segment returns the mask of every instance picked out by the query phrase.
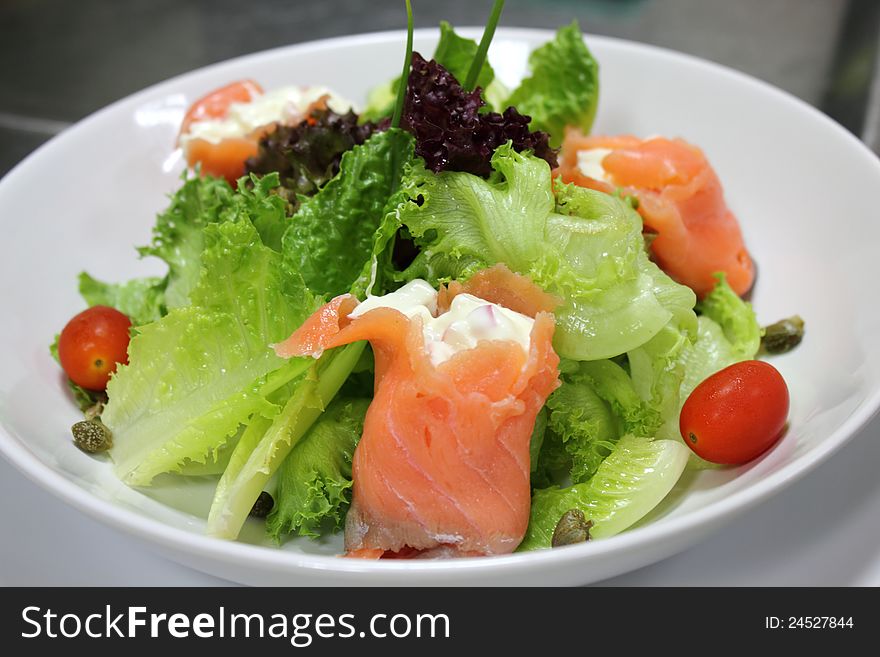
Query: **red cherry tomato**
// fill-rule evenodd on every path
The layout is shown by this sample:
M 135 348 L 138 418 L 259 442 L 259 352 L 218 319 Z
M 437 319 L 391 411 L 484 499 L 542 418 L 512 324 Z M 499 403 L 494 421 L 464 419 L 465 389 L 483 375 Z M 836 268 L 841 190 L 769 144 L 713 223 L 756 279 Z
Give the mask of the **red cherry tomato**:
M 780 439 L 787 420 L 789 408 L 789 392 L 783 377 L 773 366 L 761 361 L 752 360 L 734 364 L 710 376 L 696 387 L 683 406 L 680 416 L 680 432 L 686 443 L 700 457 L 718 464 L 743 464 L 761 455 Z
M 94 306 L 72 318 L 63 329 L 58 342 L 58 353 L 61 364 L 68 377 L 81 387 L 93 390 L 104 390 L 111 374 L 115 371 L 118 363 L 128 364 L 127 350 L 130 339 L 131 321 L 127 316 L 112 308 L 105 306 Z
M 264 92 L 259 84 L 252 80 L 241 80 L 229 84 L 210 93 L 196 101 L 188 110 L 181 125 L 180 134 L 188 132 L 192 123 L 209 119 L 222 119 L 227 115 L 230 104 L 237 102 L 249 102 Z
M 238 179 L 246 173 L 246 160 L 257 155 L 259 151 L 258 141 L 246 138 L 226 138 L 216 144 L 202 139 L 194 139 L 187 144 L 186 157 L 188 165 L 193 168 L 199 163 L 201 167 L 201 174 L 225 178 L 234 189 Z

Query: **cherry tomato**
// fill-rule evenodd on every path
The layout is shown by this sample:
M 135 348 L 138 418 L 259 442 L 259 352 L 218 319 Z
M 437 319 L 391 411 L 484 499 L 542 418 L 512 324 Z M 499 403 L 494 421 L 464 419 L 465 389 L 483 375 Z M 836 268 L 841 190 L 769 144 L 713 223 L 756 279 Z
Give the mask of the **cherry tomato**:
M 696 387 L 683 406 L 680 416 L 680 432 L 686 443 L 700 457 L 718 464 L 743 464 L 761 455 L 781 438 L 789 412 L 789 392 L 783 377 L 773 366 L 763 361 L 752 360 L 734 364 L 710 376 Z
M 249 102 L 264 92 L 259 84 L 252 80 L 241 80 L 229 84 L 210 93 L 196 101 L 188 110 L 181 125 L 180 134 L 188 132 L 191 125 L 196 122 L 209 119 L 221 119 L 225 117 L 231 104 L 237 102 Z
M 194 168 L 197 164 L 201 164 L 201 174 L 225 178 L 234 189 L 238 179 L 246 173 L 246 159 L 258 155 L 259 147 L 257 141 L 245 138 L 226 138 L 216 144 L 202 139 L 194 139 L 187 144 L 186 157 L 188 165 Z
M 68 377 L 81 387 L 93 390 L 104 390 L 111 374 L 115 371 L 118 363 L 128 364 L 127 350 L 130 339 L 131 321 L 127 316 L 112 308 L 105 306 L 94 306 L 80 313 L 71 319 L 61 332 L 58 345 L 58 353 L 61 364 Z

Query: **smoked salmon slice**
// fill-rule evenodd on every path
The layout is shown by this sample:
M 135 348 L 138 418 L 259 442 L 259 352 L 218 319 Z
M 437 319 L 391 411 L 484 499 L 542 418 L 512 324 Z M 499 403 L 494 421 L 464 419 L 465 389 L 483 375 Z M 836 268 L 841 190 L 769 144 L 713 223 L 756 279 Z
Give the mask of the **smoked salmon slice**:
M 492 267 L 479 271 L 465 282 L 453 281 L 439 289 L 438 305 L 441 312 L 447 311 L 454 297 L 461 293 L 466 293 L 534 318 L 538 312 L 551 312 L 562 303 L 560 299 L 546 292 L 526 277 L 512 272 L 504 263 L 498 263 Z
M 690 287 L 701 297 L 714 289 L 716 272 L 724 272 L 730 285 L 741 296 L 751 288 L 755 274 L 753 262 L 745 246 L 737 219 L 726 205 L 720 181 L 702 151 L 682 140 L 657 137 L 642 140 L 632 136 L 587 136 L 570 128 L 566 133 L 560 157 L 560 165 L 555 171 L 564 181 L 610 193 L 618 188 L 637 198 L 646 229 L 657 234 L 650 247 L 658 265 L 675 280 Z M 579 166 L 579 152 L 586 151 L 603 154 L 592 149 L 607 151 L 600 161 L 603 174 L 600 178 L 584 175 Z
M 353 500 L 345 524 L 345 548 L 348 556 L 366 558 L 397 558 L 495 555 L 512 552 L 522 540 L 528 524 L 531 497 L 529 443 L 537 414 L 558 384 L 558 357 L 552 347 L 554 316 L 543 311 L 536 312 L 527 350 L 514 340 L 483 340 L 435 365 L 427 351 L 420 317 L 411 318 L 394 308 L 380 307 L 349 317 L 357 302 L 351 295 L 341 295 L 323 306 L 284 342 L 274 347 L 280 357 L 319 355 L 323 350 L 361 340 L 370 340 L 376 361 L 375 396 L 367 412 L 362 437 L 352 458 Z M 540 299 L 540 294 L 523 292 L 533 284 L 522 278 L 517 294 Z M 508 271 L 501 279 L 514 280 L 517 275 Z

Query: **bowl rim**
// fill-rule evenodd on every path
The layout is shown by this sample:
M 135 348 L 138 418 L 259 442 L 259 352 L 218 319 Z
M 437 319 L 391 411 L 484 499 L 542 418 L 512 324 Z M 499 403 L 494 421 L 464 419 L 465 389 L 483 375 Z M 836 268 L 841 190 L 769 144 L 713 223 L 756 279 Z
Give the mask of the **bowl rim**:
M 269 568 L 287 572 L 326 571 L 363 578 L 397 576 L 400 580 L 415 573 L 439 581 L 448 573 L 505 571 L 510 574 L 552 564 L 556 566 L 572 565 L 586 558 L 636 552 L 645 544 L 671 543 L 680 534 L 698 531 L 701 526 L 727 521 L 807 474 L 853 437 L 880 410 L 880 386 L 865 397 L 850 415 L 817 446 L 742 490 L 676 517 L 638 527 L 608 539 L 557 549 L 487 557 L 416 561 L 368 561 L 300 552 L 219 539 L 185 530 L 137 513 L 90 493 L 46 464 L 4 426 L 0 424 L 0 453 L 28 478 L 69 505 L 99 521 L 161 547 L 236 564 L 258 564 L 261 569 Z M 0 204 L 6 190 L 15 186 L 20 176 L 26 176 L 57 144 L 82 127 L 96 123 L 123 106 L 135 106 L 148 98 L 166 95 L 192 75 L 203 74 L 237 62 L 256 65 L 292 53 L 313 52 L 344 47 L 365 47 L 394 40 L 402 41 L 406 32 L 400 29 L 343 36 L 288 45 L 239 56 L 179 74 L 116 101 L 82 119 L 39 147 L 0 179 Z M 864 167 L 872 167 L 880 181 L 880 160 L 863 142 L 822 112 L 792 94 L 735 69 L 688 54 L 649 44 L 585 33 L 587 43 L 669 60 L 676 64 L 703 69 L 741 85 L 746 85 L 821 122 L 853 149 L 853 155 L 862 158 Z M 496 38 L 537 40 L 552 38 L 553 30 L 529 28 L 498 27 Z M 416 39 L 437 36 L 438 28 L 422 28 L 415 31 Z M 463 35 L 480 37 L 482 27 L 456 28 Z

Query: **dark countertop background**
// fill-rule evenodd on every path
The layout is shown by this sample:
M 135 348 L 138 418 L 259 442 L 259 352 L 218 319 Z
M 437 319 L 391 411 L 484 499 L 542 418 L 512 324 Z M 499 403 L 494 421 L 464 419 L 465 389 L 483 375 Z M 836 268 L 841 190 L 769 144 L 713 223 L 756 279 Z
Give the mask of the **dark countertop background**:
M 55 133 L 108 103 L 151 84 L 197 67 L 254 51 L 319 38 L 403 27 L 403 0 L 56 0 L 0 0 L 0 176 Z M 652 43 L 716 61 L 770 82 L 817 106 L 878 150 L 880 143 L 880 80 L 876 67 L 880 5 L 879 0 L 507 0 L 502 25 L 554 28 L 577 17 L 584 31 Z M 880 555 L 875 534 L 880 508 L 880 482 L 875 475 L 880 452 L 880 416 L 817 471 L 692 548 L 665 561 L 604 582 L 615 585 L 880 585 Z M 18 502 L 0 505 L 0 524 L 8 529 L 0 543 L 0 585 L 66 584 L 113 585 L 217 585 L 225 582 L 159 558 L 141 541 L 79 514 L 29 481 L 0 458 L 0 498 Z M 413 0 L 417 27 L 432 27 L 443 18 L 459 26 L 482 24 L 490 9 L 490 0 Z
M 109 103 L 156 82 L 201 66 L 251 52 L 319 38 L 404 27 L 403 0 L 38 0 L 3 0 L 0 7 L 0 176 L 32 150 L 65 127 Z M 585 32 L 621 37 L 675 49 L 728 65 L 779 86 L 822 109 L 859 136 L 876 139 L 872 106 L 880 115 L 880 98 L 871 99 L 880 21 L 880 1 L 871 0 L 507 0 L 501 25 L 554 28 L 576 17 Z M 435 27 L 443 18 L 458 26 L 483 24 L 491 6 L 490 0 L 413 0 L 416 26 Z

